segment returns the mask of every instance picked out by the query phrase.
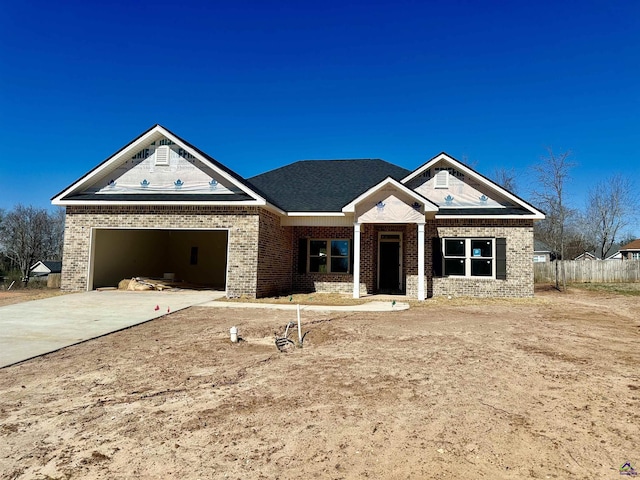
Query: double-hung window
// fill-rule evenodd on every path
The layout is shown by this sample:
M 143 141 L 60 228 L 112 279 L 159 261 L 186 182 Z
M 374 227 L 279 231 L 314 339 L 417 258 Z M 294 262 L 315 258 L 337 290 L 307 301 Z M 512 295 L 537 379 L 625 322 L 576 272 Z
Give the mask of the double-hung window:
M 320 273 L 348 273 L 350 262 L 350 251 L 349 240 L 345 239 L 310 239 L 308 251 L 309 253 L 308 271 Z
M 443 245 L 444 275 L 451 276 L 480 277 L 495 277 L 495 241 L 491 238 L 444 238 Z

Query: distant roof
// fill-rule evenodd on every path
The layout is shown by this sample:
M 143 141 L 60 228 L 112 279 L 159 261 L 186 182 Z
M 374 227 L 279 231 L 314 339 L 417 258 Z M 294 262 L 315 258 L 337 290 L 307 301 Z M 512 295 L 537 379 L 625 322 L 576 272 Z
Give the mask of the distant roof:
M 574 260 L 580 259 L 584 257 L 590 257 L 594 259 L 599 259 L 598 256 L 591 252 L 585 251 L 574 258 Z
M 30 271 L 31 270 L 35 269 L 39 264 L 41 264 L 47 268 L 50 272 L 51 273 L 61 273 L 62 267 L 62 262 L 60 261 L 50 261 L 46 260 L 44 261 L 39 261 L 31 267 Z
M 347 159 L 345 160 L 304 160 L 249 178 L 248 182 L 267 197 L 270 202 L 288 212 L 340 212 L 342 207 L 376 184 L 389 177 L 399 181 L 408 175 L 411 171 L 379 159 Z
M 620 248 L 619 250 L 621 251 L 636 250 L 640 250 L 640 239 L 636 239 Z
M 552 251 L 551 247 L 544 242 L 540 240 L 534 239 L 534 251 L 541 252 L 552 252 Z
M 62 262 L 60 261 L 43 261 L 42 263 L 53 273 L 60 273 L 62 269 Z

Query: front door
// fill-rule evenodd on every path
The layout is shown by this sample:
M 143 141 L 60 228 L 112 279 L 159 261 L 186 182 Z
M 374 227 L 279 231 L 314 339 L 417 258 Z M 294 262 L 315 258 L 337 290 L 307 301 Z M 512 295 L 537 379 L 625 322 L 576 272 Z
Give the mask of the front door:
M 383 293 L 400 293 L 402 290 L 402 275 L 401 234 L 397 233 L 393 233 L 381 232 L 379 236 L 378 280 L 378 290 Z

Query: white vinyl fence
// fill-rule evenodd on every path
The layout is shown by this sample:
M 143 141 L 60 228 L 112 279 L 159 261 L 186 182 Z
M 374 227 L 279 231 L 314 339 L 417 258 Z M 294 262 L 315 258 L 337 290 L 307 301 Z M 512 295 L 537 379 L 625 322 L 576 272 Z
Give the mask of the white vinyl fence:
M 564 262 L 567 283 L 613 283 L 640 282 L 640 260 L 595 260 L 589 261 L 573 260 Z M 534 280 L 536 283 L 555 282 L 556 268 L 556 261 L 551 262 L 540 262 L 534 263 Z M 558 261 L 558 277 L 561 281 L 561 275 L 562 261 Z

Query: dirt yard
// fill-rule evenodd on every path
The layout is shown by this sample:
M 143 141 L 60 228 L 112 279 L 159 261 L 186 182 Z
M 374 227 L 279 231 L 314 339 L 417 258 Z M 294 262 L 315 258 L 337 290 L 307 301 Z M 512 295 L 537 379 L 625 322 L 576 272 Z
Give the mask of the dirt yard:
M 272 337 L 296 314 L 266 310 L 194 308 L 11 367 L 0 370 L 0 473 L 7 479 L 177 479 L 218 478 L 251 479 L 356 478 L 413 479 L 620 478 L 619 466 L 628 461 L 640 471 L 640 297 L 574 290 L 566 295 L 544 290 L 534 300 L 500 301 L 431 300 L 402 313 L 380 314 L 303 313 L 304 345 L 288 353 L 277 352 Z M 236 324 L 244 341 L 230 345 L 228 330 Z

